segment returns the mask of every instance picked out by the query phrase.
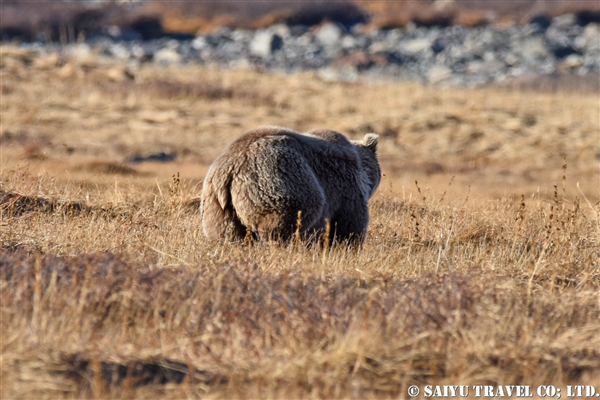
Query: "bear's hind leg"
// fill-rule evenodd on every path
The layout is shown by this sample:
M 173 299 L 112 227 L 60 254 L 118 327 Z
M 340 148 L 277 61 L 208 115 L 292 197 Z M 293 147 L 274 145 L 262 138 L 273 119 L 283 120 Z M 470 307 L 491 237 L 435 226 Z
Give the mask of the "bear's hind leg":
M 324 229 L 324 223 L 322 217 L 325 206 L 325 197 L 319 186 L 314 187 L 305 187 L 302 193 L 305 196 L 289 196 L 279 197 L 276 202 L 277 206 L 274 210 L 255 219 L 251 225 L 261 239 L 274 240 L 280 240 L 286 242 L 295 237 L 298 231 L 303 241 L 319 235 Z
M 360 246 L 364 241 L 366 237 L 369 220 L 369 214 L 367 204 L 358 204 L 354 207 L 349 207 L 344 210 L 340 210 L 336 215 L 331 222 L 330 231 L 330 242 L 347 242 L 351 247 Z

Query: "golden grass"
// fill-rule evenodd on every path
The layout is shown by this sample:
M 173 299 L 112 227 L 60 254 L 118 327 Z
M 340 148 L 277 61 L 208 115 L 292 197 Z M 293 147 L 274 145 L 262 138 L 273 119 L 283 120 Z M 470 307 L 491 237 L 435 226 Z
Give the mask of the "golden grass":
M 161 69 L 144 67 L 119 76 L 120 66 L 55 59 L 49 65 L 40 55 L 25 55 L 5 46 L 1 66 L 2 112 L 0 211 L 0 277 L 2 398 L 202 397 L 215 398 L 343 398 L 404 397 L 409 384 L 596 384 L 600 378 L 600 238 L 598 162 L 598 99 L 596 94 L 534 93 L 493 89 L 453 90 L 384 82 L 331 83 L 307 73 L 289 76 L 241 70 L 229 71 L 192 67 Z M 360 252 L 260 242 L 246 246 L 212 245 L 201 235 L 198 197 L 206 168 L 224 146 L 244 130 L 268 123 L 303 129 L 330 127 L 356 137 L 373 130 L 381 134 L 382 185 L 370 203 L 372 217 L 368 239 Z M 177 153 L 175 162 L 127 164 L 123 161 L 132 155 L 159 151 Z

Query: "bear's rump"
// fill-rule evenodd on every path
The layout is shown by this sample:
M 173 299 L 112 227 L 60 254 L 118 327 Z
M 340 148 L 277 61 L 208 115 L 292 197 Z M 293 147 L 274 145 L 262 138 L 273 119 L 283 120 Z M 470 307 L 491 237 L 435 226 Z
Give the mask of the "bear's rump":
M 231 189 L 232 201 L 237 214 L 242 224 L 261 235 L 271 235 L 287 238 L 296 230 L 298 211 L 302 211 L 302 218 L 301 223 L 303 232 L 315 228 L 324 218 L 324 211 L 326 203 L 325 193 L 307 160 L 296 150 L 287 146 L 279 146 L 275 142 L 268 146 L 262 146 L 252 149 L 251 155 L 233 178 Z

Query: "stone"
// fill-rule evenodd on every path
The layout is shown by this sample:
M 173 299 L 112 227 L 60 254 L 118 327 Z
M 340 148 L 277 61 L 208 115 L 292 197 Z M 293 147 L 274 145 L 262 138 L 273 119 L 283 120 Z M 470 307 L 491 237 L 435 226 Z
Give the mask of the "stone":
M 435 0 L 432 5 L 435 10 L 442 11 L 449 9 L 450 9 L 456 5 L 456 4 L 455 0 Z
M 268 29 L 277 35 L 284 39 L 289 37 L 291 34 L 291 30 L 289 26 L 285 24 L 281 23 L 273 25 Z
M 309 27 L 308 26 L 299 24 L 300 25 L 294 25 L 290 27 L 290 33 L 291 35 L 296 37 L 301 36 L 305 34 L 309 31 Z
M 268 30 L 263 30 L 257 32 L 254 37 L 251 41 L 249 47 L 250 54 L 261 57 L 266 58 L 270 57 L 274 51 L 279 50 L 283 45 L 283 41 L 281 37 L 273 32 Z
M 131 53 L 134 58 L 138 59 L 142 59 L 146 58 L 147 55 L 145 50 L 144 47 L 138 44 L 134 44 L 131 48 Z
M 465 35 L 465 39 L 463 43 L 464 48 L 469 52 L 477 55 L 481 55 L 490 50 L 506 47 L 507 40 L 503 38 L 503 35 L 493 30 L 484 29 L 486 30 L 473 30 Z
M 208 44 L 205 37 L 203 36 L 199 36 L 195 38 L 191 43 L 192 48 L 196 50 L 201 50 L 207 47 L 209 45 Z
M 354 36 L 350 35 L 345 35 L 342 39 L 341 44 L 342 48 L 346 49 L 350 49 L 356 47 L 357 45 L 357 41 Z
M 585 67 L 592 71 L 597 73 L 600 72 L 600 55 L 597 51 L 595 54 L 593 53 L 586 54 L 583 58 L 584 58 L 584 63 Z
M 105 28 L 107 34 L 113 38 L 116 39 L 120 37 L 122 32 L 121 28 L 119 26 L 113 25 L 111 25 Z
M 589 23 L 584 29 L 580 35 L 576 37 L 574 43 L 577 48 L 583 51 L 588 50 L 600 50 L 600 25 L 593 23 Z
M 573 14 L 569 13 L 567 14 L 559 15 L 552 20 L 552 26 L 558 28 L 564 28 L 572 26 L 576 24 L 577 24 L 577 17 Z
M 581 56 L 576 54 L 572 54 L 568 56 L 563 60 L 563 65 L 568 68 L 577 68 L 583 65 L 584 63 L 584 58 Z
M 495 59 L 491 59 L 489 60 L 482 60 L 484 61 L 476 60 L 471 62 L 466 66 L 465 72 L 473 74 L 483 74 L 489 76 L 495 76 L 505 70 L 505 65 L 502 61 Z
M 560 29 L 553 25 L 547 30 L 545 37 L 549 48 L 552 53 L 558 58 L 564 58 L 571 54 L 576 53 L 575 47 L 575 39 L 572 33 L 572 28 L 568 30 Z
M 169 48 L 164 48 L 157 51 L 154 55 L 154 62 L 158 64 L 166 65 L 179 63 L 181 60 L 181 56 L 175 49 Z
M 124 61 L 128 60 L 131 56 L 131 52 L 125 45 L 121 44 L 113 44 L 113 45 L 109 47 L 109 51 L 112 56 L 119 60 Z
M 403 54 L 410 56 L 414 56 L 426 50 L 431 49 L 433 42 L 430 38 L 418 38 L 416 39 L 409 40 L 400 44 L 400 48 Z
M 535 36 L 524 39 L 521 43 L 517 43 L 515 50 L 524 59 L 531 62 L 539 59 L 543 59 L 549 57 L 549 52 L 543 37 L 539 36 Z
M 317 31 L 315 35 L 316 40 L 325 46 L 332 46 L 340 44 L 341 39 L 343 34 L 341 27 L 337 24 L 333 23 L 326 23 L 320 27 Z
M 503 60 L 508 66 L 512 67 L 517 65 L 519 61 L 519 59 L 514 53 L 510 52 L 509 52 L 505 54 L 504 53 Z
M 176 63 L 196 63 L 224 68 L 257 67 L 269 71 L 275 69 L 286 71 L 314 70 L 324 79 L 351 80 L 355 77 L 405 79 L 459 86 L 474 86 L 504 79 L 553 73 L 558 70 L 575 74 L 600 73 L 600 25 L 592 20 L 583 25 L 580 15 L 568 14 L 549 19 L 545 15 L 533 13 L 525 25 L 490 25 L 478 27 L 453 26 L 444 28 L 427 28 L 414 25 L 401 29 L 372 29 L 367 25 L 356 25 L 348 29 L 334 22 L 326 22 L 316 29 L 301 25 L 278 24 L 259 31 L 225 28 L 216 31 L 209 35 L 199 34 L 195 37 L 172 35 L 152 40 L 127 41 L 123 39 L 125 29 L 107 28 L 80 44 L 45 44 L 41 42 L 19 44 L 21 48 L 56 54 L 46 60 L 41 56 L 26 64 L 40 69 L 68 64 L 59 74 L 80 76 L 91 69 L 107 71 L 106 78 L 119 81 L 134 78 L 121 68 L 110 69 L 115 62 L 132 68 L 151 61 L 165 65 Z M 452 2 L 447 0 L 436 0 L 436 8 Z M 3 57 L 0 63 L 4 65 L 12 59 Z
M 394 50 L 387 43 L 383 42 L 374 42 L 369 46 L 368 50 L 370 53 L 374 53 L 389 52 Z
M 250 42 L 254 35 L 254 32 L 246 30 L 240 29 L 233 31 L 230 36 L 231 36 L 231 40 L 232 40 L 237 43 L 246 44 L 246 45 Z
M 427 79 L 429 83 L 433 84 L 437 84 L 449 79 L 452 77 L 452 70 L 445 66 L 441 66 L 437 65 L 439 66 L 434 66 L 429 69 L 427 73 Z

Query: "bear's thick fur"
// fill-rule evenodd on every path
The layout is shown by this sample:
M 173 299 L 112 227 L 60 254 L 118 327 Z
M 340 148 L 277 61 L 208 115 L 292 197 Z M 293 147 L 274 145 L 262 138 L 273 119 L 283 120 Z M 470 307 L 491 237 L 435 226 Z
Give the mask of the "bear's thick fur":
M 255 238 L 267 238 L 287 240 L 296 232 L 298 211 L 302 211 L 301 218 L 301 234 L 305 237 L 318 237 L 325 231 L 326 219 L 330 221 L 330 238 L 362 243 L 365 237 L 369 220 L 368 201 L 380 183 L 381 173 L 376 154 L 378 134 L 367 134 L 361 141 L 351 141 L 338 132 L 325 129 L 315 129 L 303 134 L 285 128 L 273 126 L 264 126 L 246 132 L 228 146 L 210 167 L 204 181 L 201 197 L 201 209 L 204 234 L 211 239 L 234 241 L 243 240 L 250 231 Z

